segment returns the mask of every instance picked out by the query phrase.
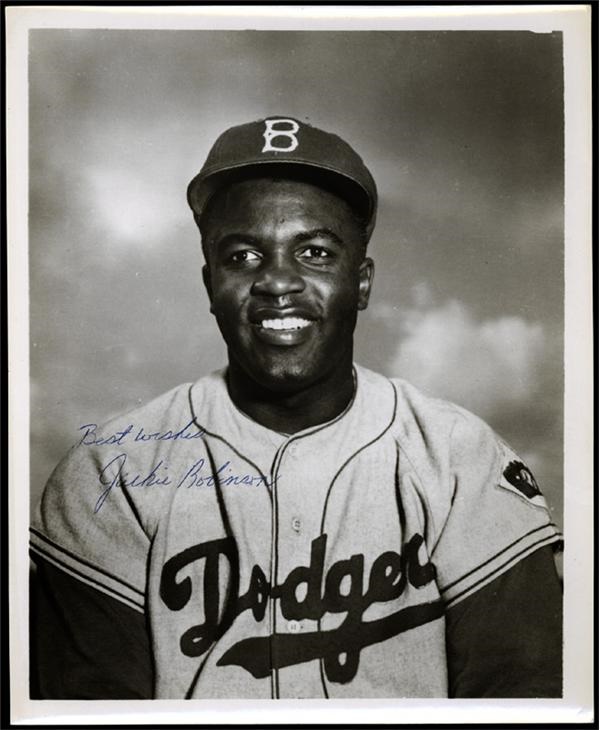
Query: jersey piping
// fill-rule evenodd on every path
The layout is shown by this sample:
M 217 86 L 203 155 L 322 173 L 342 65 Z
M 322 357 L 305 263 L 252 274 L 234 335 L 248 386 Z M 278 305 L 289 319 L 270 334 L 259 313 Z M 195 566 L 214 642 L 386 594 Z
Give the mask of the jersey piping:
M 502 572 L 539 548 L 557 541 L 562 537 L 553 523 L 549 523 L 533 530 L 511 544 L 478 567 L 447 586 L 439 590 L 448 609 L 490 582 Z M 468 580 L 468 588 L 464 586 Z
M 144 613 L 144 604 L 143 595 L 141 602 L 138 598 L 134 598 L 132 593 L 126 594 L 114 588 L 109 587 L 106 581 L 107 576 L 105 576 L 102 582 L 81 571 L 76 569 L 73 565 L 57 558 L 56 555 L 30 543 L 30 554 L 32 558 L 39 557 L 75 578 L 112 597 L 140 612 Z

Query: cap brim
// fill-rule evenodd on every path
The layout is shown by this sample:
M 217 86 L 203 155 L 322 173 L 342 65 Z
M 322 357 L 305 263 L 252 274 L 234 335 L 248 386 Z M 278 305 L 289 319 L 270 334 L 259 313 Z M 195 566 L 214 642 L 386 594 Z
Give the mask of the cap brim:
M 187 193 L 188 202 L 195 214 L 200 215 L 210 199 L 217 191 L 230 184 L 242 180 L 274 174 L 278 177 L 284 177 L 316 185 L 336 194 L 347 202 L 365 223 L 370 234 L 374 224 L 375 212 L 371 195 L 360 182 L 336 169 L 303 161 L 291 161 L 287 158 L 280 161 L 271 159 L 263 162 L 242 163 L 224 168 L 220 168 L 212 172 L 204 170 L 194 177 L 188 186 Z

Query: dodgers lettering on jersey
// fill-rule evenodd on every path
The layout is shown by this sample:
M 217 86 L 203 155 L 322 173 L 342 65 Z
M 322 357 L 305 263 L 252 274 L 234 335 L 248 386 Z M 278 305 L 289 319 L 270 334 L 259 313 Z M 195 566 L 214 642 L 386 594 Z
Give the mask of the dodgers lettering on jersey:
M 100 428 L 90 423 L 51 478 L 32 529 L 32 549 L 55 566 L 150 617 L 157 698 L 447 697 L 444 611 L 488 583 L 539 547 L 561 539 L 534 478 L 518 456 L 478 419 L 455 405 L 425 397 L 401 380 L 389 380 L 356 365 L 356 392 L 352 404 L 334 421 L 287 436 L 266 429 L 239 412 L 230 401 L 222 372 L 182 386 Z
M 205 621 L 182 634 L 180 644 L 182 652 L 188 656 L 201 656 L 227 631 L 241 611 L 251 610 L 257 621 L 263 621 L 269 599 L 280 599 L 283 618 L 295 620 L 309 619 L 320 620 L 328 613 L 342 613 L 346 616 L 339 628 L 310 635 L 277 635 L 271 640 L 264 637 L 248 637 L 231 647 L 217 662 L 218 666 L 235 664 L 244 668 L 257 678 L 267 677 L 273 668 L 278 669 L 316 659 L 322 659 L 327 678 L 331 681 L 345 683 L 355 678 L 358 667 L 361 649 L 440 617 L 444 609 L 440 600 L 401 609 L 392 615 L 372 622 L 363 621 L 364 612 L 375 602 L 388 602 L 399 597 L 409 584 L 418 588 L 434 580 L 435 568 L 431 562 L 420 565 L 417 552 L 423 541 L 422 535 L 414 535 L 405 547 L 403 555 L 390 551 L 381 554 L 372 565 L 367 582 L 368 590 L 363 595 L 364 555 L 354 555 L 347 561 L 338 561 L 323 575 L 327 536 L 323 535 L 312 541 L 310 566 L 294 568 L 281 585 L 271 586 L 260 567 L 254 565 L 248 591 L 239 597 L 239 582 L 234 579 L 222 611 L 219 611 L 218 596 L 213 589 L 218 583 L 219 559 L 226 556 L 233 576 L 237 575 L 239 560 L 235 540 L 228 538 L 198 545 L 171 558 L 163 568 L 160 587 L 161 599 L 173 610 L 178 610 L 194 598 L 189 578 L 178 584 L 177 575 L 192 561 L 206 559 L 205 575 L 213 575 L 213 581 L 204 581 L 203 594 L 199 602 L 204 608 Z M 297 591 L 302 584 L 306 585 L 304 599 L 298 600 Z M 347 592 L 342 592 L 342 584 L 346 577 L 350 578 Z M 271 643 L 275 644 L 275 663 L 271 659 Z

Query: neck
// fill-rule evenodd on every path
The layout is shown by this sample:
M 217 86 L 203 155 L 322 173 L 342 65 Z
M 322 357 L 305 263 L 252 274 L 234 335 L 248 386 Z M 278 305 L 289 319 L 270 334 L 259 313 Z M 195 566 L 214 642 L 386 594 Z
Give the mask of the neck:
M 238 408 L 255 421 L 269 429 L 282 433 L 292 434 L 333 419 L 342 413 L 350 403 L 354 395 L 354 378 L 351 360 L 341 373 L 337 368 L 334 377 L 328 377 L 294 391 L 277 392 L 268 389 L 252 380 L 247 374 L 234 364 L 230 362 L 227 374 L 227 381 L 230 397 Z

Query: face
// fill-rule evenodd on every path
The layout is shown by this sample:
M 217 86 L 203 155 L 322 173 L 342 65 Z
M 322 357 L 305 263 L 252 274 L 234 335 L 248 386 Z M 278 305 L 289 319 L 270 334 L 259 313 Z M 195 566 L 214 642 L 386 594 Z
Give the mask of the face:
M 298 391 L 326 378 L 334 380 L 351 367 L 353 336 L 358 311 L 367 307 L 373 272 L 372 260 L 366 258 L 360 229 L 347 203 L 333 194 L 305 182 L 264 179 L 253 179 L 234 184 L 213 201 L 210 214 L 203 228 L 203 244 L 207 257 L 204 278 L 214 315 L 227 345 L 231 369 L 240 369 L 253 381 L 270 390 L 282 392 Z

